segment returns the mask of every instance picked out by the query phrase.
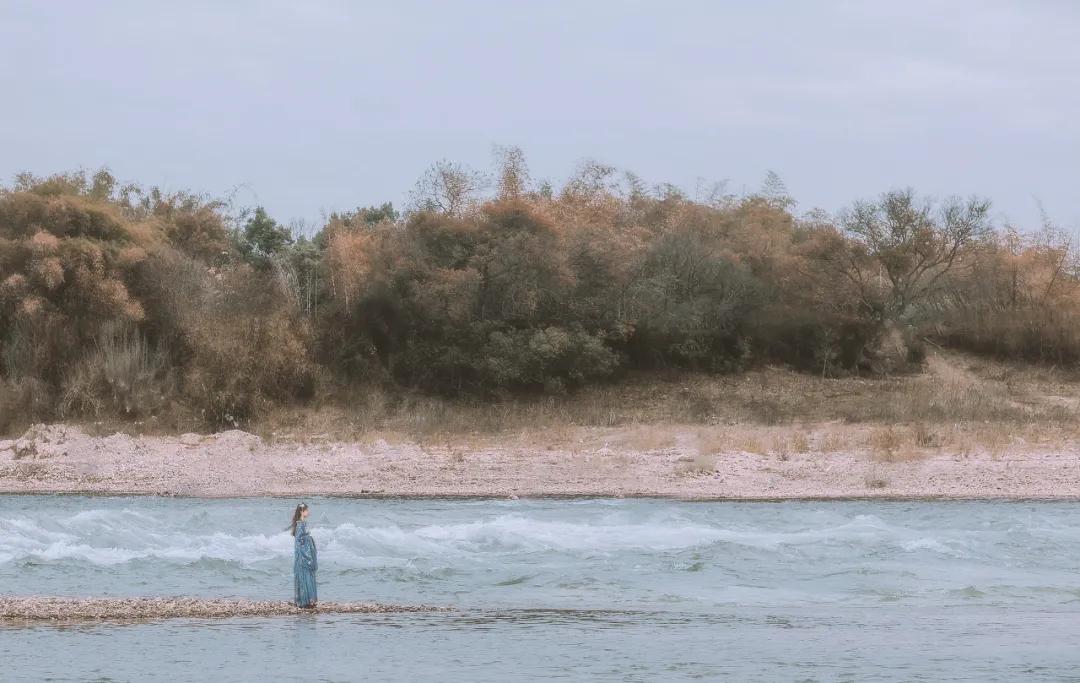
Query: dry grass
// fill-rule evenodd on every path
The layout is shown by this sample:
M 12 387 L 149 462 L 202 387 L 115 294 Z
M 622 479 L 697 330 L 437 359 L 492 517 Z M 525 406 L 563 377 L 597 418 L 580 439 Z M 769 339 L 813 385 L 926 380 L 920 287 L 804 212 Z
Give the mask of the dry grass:
M 924 448 L 934 448 L 940 446 L 941 442 L 941 437 L 939 433 L 925 423 L 920 422 L 912 426 L 912 436 L 917 447 Z
M 824 429 L 817 442 L 816 450 L 823 453 L 836 452 L 849 449 L 849 443 L 847 431 L 834 427 L 830 429 Z
M 28 377 L 15 380 L 5 380 L 0 377 L 0 434 L 20 434 L 33 424 L 36 416 L 51 414 L 52 398 L 46 385 L 38 380 Z
M 773 446 L 770 452 L 783 462 L 789 460 L 792 453 L 788 439 L 785 437 L 781 436 L 773 439 Z
M 785 430 L 775 435 L 772 440 L 772 445 L 771 453 L 775 455 L 782 461 L 788 460 L 792 455 L 806 453 L 810 451 L 810 446 L 809 439 L 805 433 L 800 430 L 789 431 Z
M 804 453 L 809 452 L 810 448 L 809 440 L 806 434 L 800 431 L 792 435 L 791 440 L 791 448 L 794 453 Z
M 508 399 L 503 401 L 449 400 L 428 396 L 373 390 L 336 396 L 317 405 L 274 409 L 247 427 L 267 441 L 410 441 L 433 447 L 476 448 L 497 443 L 575 449 L 602 446 L 644 452 L 681 448 L 708 453 L 739 451 L 788 457 L 799 453 L 868 450 L 883 460 L 904 459 L 938 450 L 1002 452 L 1017 440 L 1053 447 L 1080 438 L 1080 380 L 1069 371 L 986 362 L 961 355 L 931 354 L 923 374 L 885 379 L 827 379 L 769 367 L 735 376 L 681 375 L 632 375 L 620 384 L 592 387 L 568 396 Z M 135 422 L 116 420 L 87 425 L 90 432 L 178 433 L 198 430 L 197 420 L 179 415 Z M 694 443 L 680 442 L 689 433 Z
M 764 455 L 767 453 L 767 449 L 763 446 L 760 440 L 756 438 L 748 436 L 744 436 L 735 442 L 737 449 L 744 452 Z
M 143 336 L 132 326 L 111 324 L 104 326 L 96 343 L 68 376 L 59 403 L 59 416 L 82 415 L 97 416 L 107 414 L 136 418 L 160 411 L 172 390 L 169 386 L 169 371 L 164 353 L 148 344 Z
M 676 443 L 676 437 L 667 430 L 651 428 L 646 426 L 637 425 L 618 431 L 609 441 L 610 445 L 629 450 L 647 452 L 664 450 L 674 447 Z
M 980 440 L 980 445 L 995 458 L 999 458 L 1007 451 L 1013 440 L 1012 434 L 1008 433 L 1001 429 L 990 428 L 984 431 Z
M 715 454 L 724 452 L 730 448 L 731 440 L 730 434 L 724 428 L 710 427 L 698 429 L 694 436 L 696 449 L 699 453 L 710 454 Z
M 887 462 L 891 462 L 898 459 L 899 452 L 905 441 L 899 431 L 895 427 L 890 426 L 877 429 L 871 433 L 869 446 L 877 459 Z

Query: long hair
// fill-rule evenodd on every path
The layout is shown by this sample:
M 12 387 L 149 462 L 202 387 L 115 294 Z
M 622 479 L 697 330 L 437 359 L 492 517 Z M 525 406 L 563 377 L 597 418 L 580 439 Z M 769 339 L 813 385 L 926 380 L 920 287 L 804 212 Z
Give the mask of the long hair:
M 296 533 L 296 527 L 301 518 L 302 512 L 308 509 L 308 505 L 305 503 L 299 503 L 295 509 L 290 526 L 290 534 L 295 537 Z

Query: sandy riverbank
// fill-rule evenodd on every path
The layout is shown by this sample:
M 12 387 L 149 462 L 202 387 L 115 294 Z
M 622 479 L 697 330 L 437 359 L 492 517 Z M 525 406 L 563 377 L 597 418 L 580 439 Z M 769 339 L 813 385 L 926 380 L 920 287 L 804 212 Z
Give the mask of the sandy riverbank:
M 583 431 L 556 439 L 539 434 L 474 442 L 390 443 L 383 439 L 348 443 L 316 439 L 269 442 L 241 431 L 171 437 L 91 436 L 75 426 L 36 426 L 18 440 L 0 441 L 0 493 L 87 493 L 204 496 L 209 497 L 263 495 L 508 496 L 580 495 L 587 496 L 667 496 L 696 499 L 872 497 L 1021 498 L 1080 498 L 1080 443 L 1014 443 L 998 449 L 948 447 L 924 448 L 860 447 L 881 437 L 834 425 L 802 428 L 798 434 L 762 427 L 711 445 L 701 431 L 673 426 Z M 781 443 L 789 444 L 767 450 L 756 447 L 757 442 Z

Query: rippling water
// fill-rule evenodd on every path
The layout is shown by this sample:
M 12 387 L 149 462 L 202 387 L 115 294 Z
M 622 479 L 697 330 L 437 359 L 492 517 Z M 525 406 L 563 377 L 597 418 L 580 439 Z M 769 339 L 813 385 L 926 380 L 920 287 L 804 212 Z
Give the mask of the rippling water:
M 538 679 L 646 681 L 720 677 L 741 681 L 1080 680 L 1080 503 L 910 502 L 687 503 L 656 500 L 571 500 L 481 501 L 314 499 L 310 524 L 320 549 L 320 598 L 327 600 L 370 600 L 455 606 L 456 612 L 414 615 L 305 615 L 301 617 L 58 627 L 0 627 L 1 680 L 497 681 Z M 291 593 L 291 538 L 284 531 L 293 501 L 261 498 L 225 500 L 0 496 L 0 580 L 6 593 L 76 595 L 192 595 L 287 599 Z

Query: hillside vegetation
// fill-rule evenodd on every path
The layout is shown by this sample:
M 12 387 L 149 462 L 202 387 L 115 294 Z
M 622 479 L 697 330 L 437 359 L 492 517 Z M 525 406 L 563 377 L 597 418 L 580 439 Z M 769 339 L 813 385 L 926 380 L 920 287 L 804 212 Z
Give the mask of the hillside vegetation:
M 250 424 L 271 414 L 324 407 L 370 409 L 371 395 L 396 404 L 429 396 L 498 403 L 641 386 L 642 378 L 688 372 L 728 376 L 765 367 L 783 367 L 812 378 L 892 378 L 922 370 L 928 347 L 1051 367 L 1070 367 L 1080 356 L 1080 265 L 1068 234 L 1048 223 L 1031 230 L 992 224 L 989 202 L 979 198 L 930 200 L 904 189 L 856 202 L 835 218 L 818 211 L 801 213 L 776 176 L 770 174 L 759 193 L 735 197 L 718 187 L 690 195 L 671 185 L 652 186 L 604 165 L 586 163 L 560 188 L 532 181 L 519 150 L 504 148 L 490 177 L 449 162 L 437 162 L 419 181 L 404 212 L 388 204 L 332 215 L 314 234 L 300 235 L 258 208 L 243 212 L 221 200 L 119 184 L 107 171 L 18 178 L 0 193 L 0 431 L 12 431 L 32 421 L 120 419 L 203 429 Z

